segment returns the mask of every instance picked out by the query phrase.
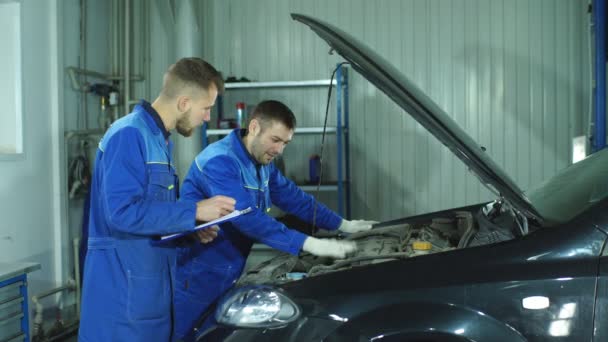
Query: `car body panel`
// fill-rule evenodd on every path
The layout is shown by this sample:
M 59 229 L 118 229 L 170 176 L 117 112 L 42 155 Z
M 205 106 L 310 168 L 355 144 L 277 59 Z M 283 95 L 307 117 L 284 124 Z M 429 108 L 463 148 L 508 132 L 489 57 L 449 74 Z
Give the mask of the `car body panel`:
M 597 283 L 595 313 L 593 332 L 593 341 L 608 341 L 608 246 L 605 245 L 600 257 L 599 266 L 599 274 Z M 608 211 L 604 210 L 599 210 L 593 213 L 595 224 L 608 235 Z
M 505 341 L 527 340 L 531 341 L 588 340 L 592 338 L 599 259 L 608 236 L 592 221 L 599 216 L 586 213 L 568 224 L 548 229 L 539 229 L 524 237 L 497 244 L 456 250 L 361 267 L 288 283 L 281 286 L 288 295 L 302 307 L 303 315 L 299 320 L 282 329 L 259 331 L 220 328 L 214 333 L 236 341 L 254 341 L 266 338 L 295 341 L 308 340 L 370 340 L 381 335 L 403 340 L 424 334 L 438 334 L 449 341 L 450 337 L 484 341 L 489 336 L 505 336 Z M 542 296 L 549 299 L 549 307 L 537 310 L 523 308 L 523 298 Z M 600 213 L 608 202 L 604 201 L 593 207 L 590 211 Z M 309 339 L 311 327 L 315 327 L 316 336 L 321 338 Z M 607 315 L 605 309 L 599 314 Z
M 608 256 L 605 250 L 600 260 L 600 264 L 599 277 L 597 283 L 597 296 L 595 308 L 595 315 L 593 331 L 593 341 L 608 341 Z

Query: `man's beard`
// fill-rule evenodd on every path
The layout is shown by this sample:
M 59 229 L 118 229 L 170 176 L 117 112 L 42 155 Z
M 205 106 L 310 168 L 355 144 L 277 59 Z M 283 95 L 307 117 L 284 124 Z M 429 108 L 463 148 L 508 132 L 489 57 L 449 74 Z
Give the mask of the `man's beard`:
M 269 162 L 265 160 L 265 156 L 266 154 L 261 143 L 260 142 L 258 137 L 254 137 L 251 145 L 252 149 L 252 155 L 256 160 L 259 164 L 266 165 L 270 164 L 272 161 L 272 158 Z
M 185 115 L 177 121 L 176 126 L 176 131 L 181 135 L 185 137 L 189 137 L 192 135 L 193 131 L 193 127 L 189 125 L 189 116 Z

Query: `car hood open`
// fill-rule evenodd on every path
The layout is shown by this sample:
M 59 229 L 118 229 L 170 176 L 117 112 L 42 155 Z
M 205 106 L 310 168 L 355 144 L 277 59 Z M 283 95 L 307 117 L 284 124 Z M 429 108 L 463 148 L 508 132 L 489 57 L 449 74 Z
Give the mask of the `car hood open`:
M 542 218 L 526 196 L 502 169 L 484 152 L 483 148 L 479 145 L 450 118 L 440 107 L 398 70 L 368 47 L 347 33 L 332 25 L 311 17 L 299 14 L 291 14 L 293 19 L 307 25 L 318 35 L 327 42 L 329 46 L 349 62 L 353 68 L 379 89 L 387 95 L 446 146 L 474 172 L 485 186 L 498 195 L 506 199 L 509 203 L 523 214 L 542 223 Z

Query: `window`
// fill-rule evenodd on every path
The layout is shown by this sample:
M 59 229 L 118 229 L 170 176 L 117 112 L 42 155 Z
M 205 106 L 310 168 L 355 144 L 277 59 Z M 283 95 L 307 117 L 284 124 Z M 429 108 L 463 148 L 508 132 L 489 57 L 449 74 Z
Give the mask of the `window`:
M 0 118 L 2 118 L 0 125 L 0 155 L 13 155 L 23 153 L 22 108 L 22 83 L 21 60 L 21 42 L 20 1 L 0 0 L 0 22 L 3 28 L 0 32 L 0 41 L 3 45 L 0 51 L 0 92 L 0 101 L 3 105 L 0 111 Z

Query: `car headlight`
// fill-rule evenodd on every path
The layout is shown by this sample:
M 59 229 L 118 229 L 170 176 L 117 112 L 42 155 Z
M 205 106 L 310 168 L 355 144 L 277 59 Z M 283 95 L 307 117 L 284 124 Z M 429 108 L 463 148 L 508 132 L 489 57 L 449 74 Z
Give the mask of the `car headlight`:
M 218 323 L 232 326 L 250 328 L 270 328 L 283 326 L 297 319 L 300 314 L 300 310 L 296 304 L 278 289 L 267 286 L 245 286 L 234 290 L 228 293 L 219 303 L 216 313 L 216 319 Z

